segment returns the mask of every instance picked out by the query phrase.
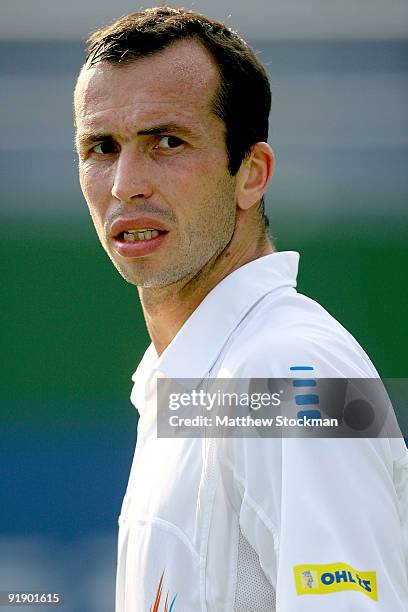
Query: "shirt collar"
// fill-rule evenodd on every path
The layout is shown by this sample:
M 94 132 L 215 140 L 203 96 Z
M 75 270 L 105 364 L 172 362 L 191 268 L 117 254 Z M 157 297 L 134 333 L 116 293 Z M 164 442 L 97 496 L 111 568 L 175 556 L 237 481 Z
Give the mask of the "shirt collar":
M 295 287 L 299 260 L 299 252 L 287 251 L 267 255 L 250 262 L 234 271 L 214 287 L 191 315 L 159 358 L 151 343 L 132 379 L 139 384 L 155 371 L 173 379 L 183 379 L 187 378 L 202 380 L 216 361 L 223 346 L 231 334 L 254 304 L 271 291 L 284 287 Z

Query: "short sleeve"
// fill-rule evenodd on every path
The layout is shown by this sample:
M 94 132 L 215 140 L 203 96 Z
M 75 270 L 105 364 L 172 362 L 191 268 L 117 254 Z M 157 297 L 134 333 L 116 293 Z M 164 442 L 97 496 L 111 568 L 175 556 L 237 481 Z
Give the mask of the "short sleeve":
M 216 441 L 222 483 L 239 518 L 241 530 L 257 553 L 262 569 L 276 591 L 278 612 L 344 612 L 354 610 L 361 612 L 405 612 L 408 608 L 408 592 L 406 558 L 406 531 L 408 487 L 406 448 L 402 440 L 399 446 L 399 459 L 395 455 L 395 447 L 388 439 L 356 438 L 331 439 L 279 438 L 229 438 Z M 265 351 L 247 355 L 241 367 L 230 374 L 235 377 L 268 376 L 281 377 L 300 374 L 289 368 L 293 365 L 309 366 L 322 377 L 361 377 L 373 375 L 372 367 L 361 355 L 342 349 L 341 342 L 336 350 L 320 350 L 318 343 L 306 339 L 274 344 L 274 368 Z

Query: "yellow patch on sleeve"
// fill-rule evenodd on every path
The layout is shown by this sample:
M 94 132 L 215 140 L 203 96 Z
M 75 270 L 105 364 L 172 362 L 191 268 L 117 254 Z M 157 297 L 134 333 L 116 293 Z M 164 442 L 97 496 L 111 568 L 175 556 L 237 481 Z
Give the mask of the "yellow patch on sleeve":
M 297 596 L 301 595 L 314 594 L 319 595 L 350 590 L 360 591 L 372 599 L 378 601 L 376 576 L 376 572 L 372 571 L 359 571 L 344 563 L 332 563 L 334 564 L 314 565 L 302 565 L 294 566 L 294 576 Z

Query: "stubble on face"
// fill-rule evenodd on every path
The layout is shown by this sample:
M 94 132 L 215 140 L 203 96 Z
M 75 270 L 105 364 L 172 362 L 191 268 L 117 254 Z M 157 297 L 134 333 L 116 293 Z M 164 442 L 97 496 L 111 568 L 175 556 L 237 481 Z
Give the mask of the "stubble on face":
M 183 41 L 174 44 L 163 51 L 121 67 L 104 63 L 90 69 L 84 69 L 80 77 L 75 96 L 76 116 L 79 131 L 93 127 L 115 135 L 121 145 L 121 154 L 134 154 L 135 192 L 137 196 L 119 198 L 112 195 L 112 188 L 118 168 L 118 159 L 112 160 L 111 164 L 90 159 L 80 161 L 80 181 L 89 209 L 101 242 L 118 271 L 129 282 L 143 288 L 158 289 L 178 284 L 184 285 L 197 276 L 223 252 L 233 236 L 235 225 L 235 179 L 229 175 L 223 123 L 212 113 L 210 105 L 219 82 L 219 76 L 213 60 L 207 51 L 197 42 Z M 119 216 L 126 217 L 147 214 L 165 223 L 170 231 L 163 246 L 149 256 L 127 259 L 117 254 L 107 233 L 110 222 Z M 136 144 L 133 153 L 131 140 L 136 126 L 159 122 L 160 118 L 189 125 L 196 135 L 196 139 L 188 142 L 184 150 L 169 157 L 155 158 Z M 149 194 L 143 194 L 141 179 L 141 173 L 149 184 Z

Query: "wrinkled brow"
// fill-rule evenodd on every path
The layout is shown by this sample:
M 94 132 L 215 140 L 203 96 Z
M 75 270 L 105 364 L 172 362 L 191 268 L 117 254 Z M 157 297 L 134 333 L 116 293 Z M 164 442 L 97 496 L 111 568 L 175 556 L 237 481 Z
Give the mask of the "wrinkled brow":
M 171 133 L 175 133 L 192 138 L 197 137 L 197 134 L 187 127 L 176 123 L 170 122 L 172 123 L 165 123 L 139 130 L 136 135 L 138 136 L 157 135 Z M 114 135 L 100 132 L 90 132 L 88 133 L 78 133 L 76 136 L 76 142 L 79 149 L 85 148 L 95 143 L 107 140 L 114 140 Z

